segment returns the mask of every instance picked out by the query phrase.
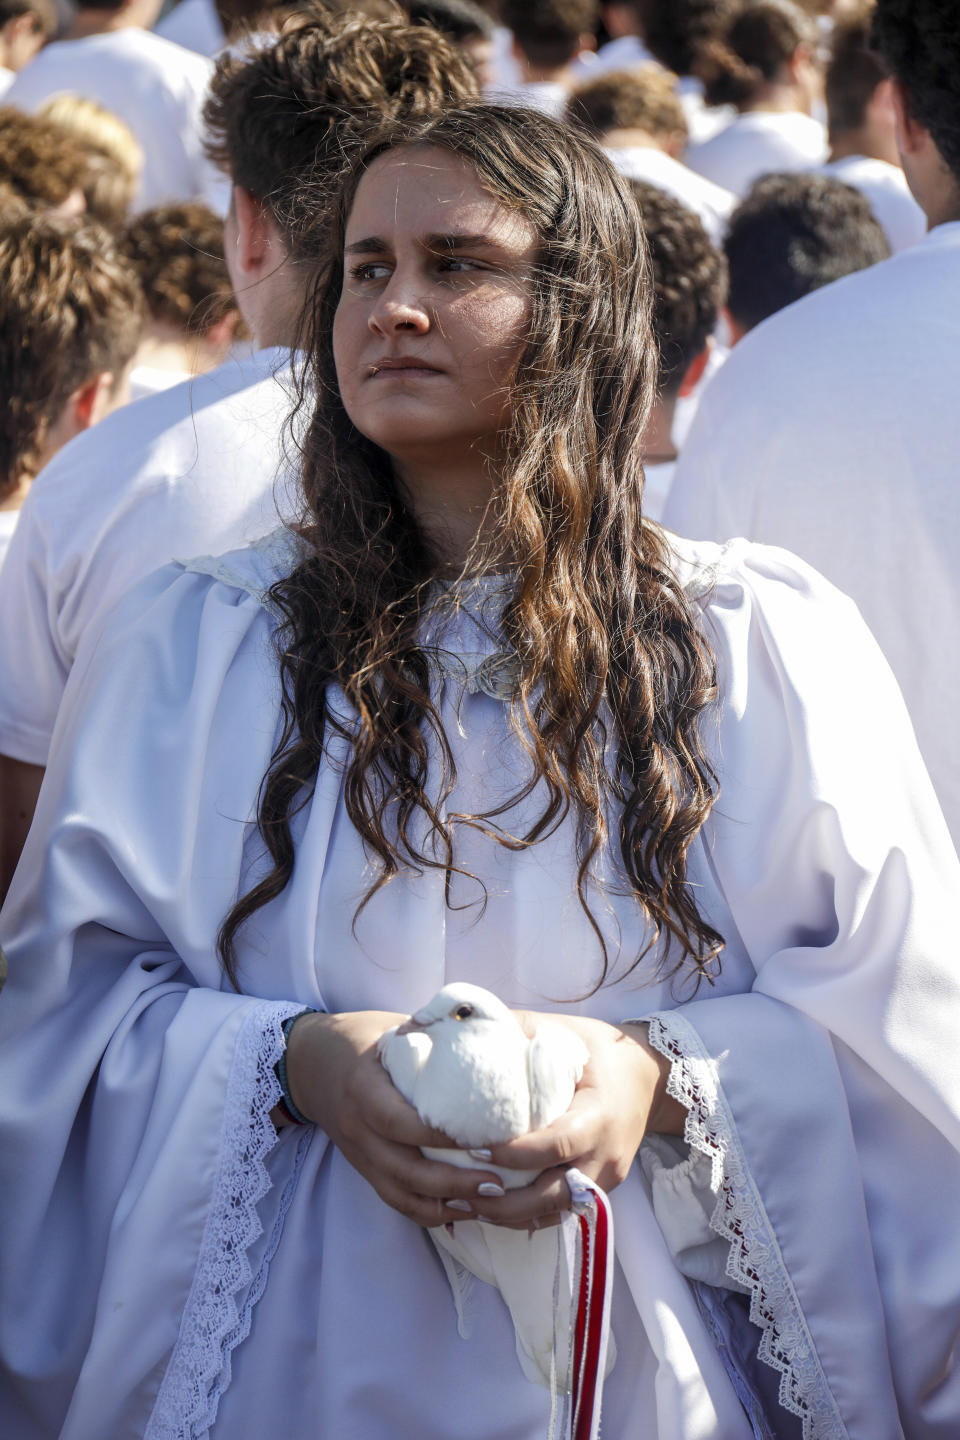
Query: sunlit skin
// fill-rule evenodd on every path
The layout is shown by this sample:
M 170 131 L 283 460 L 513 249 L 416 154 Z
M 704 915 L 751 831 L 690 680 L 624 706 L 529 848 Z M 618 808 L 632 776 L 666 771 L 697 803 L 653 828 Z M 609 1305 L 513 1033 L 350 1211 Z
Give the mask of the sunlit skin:
M 346 231 L 344 288 L 334 324 L 334 350 L 342 399 L 355 427 L 389 453 L 418 519 L 455 567 L 463 559 L 482 522 L 497 478 L 500 438 L 509 416 L 510 384 L 527 335 L 537 236 L 529 222 L 493 199 L 480 184 L 472 168 L 444 149 L 410 146 L 378 158 L 360 183 Z

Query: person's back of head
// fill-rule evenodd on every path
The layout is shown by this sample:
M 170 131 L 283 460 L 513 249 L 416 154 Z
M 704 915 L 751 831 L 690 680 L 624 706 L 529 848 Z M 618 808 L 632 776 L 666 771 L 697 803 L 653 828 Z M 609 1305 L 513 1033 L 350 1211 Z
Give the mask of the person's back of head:
M 737 339 L 777 311 L 844 276 L 888 258 L 890 247 L 865 195 L 833 177 L 792 172 L 762 177 L 732 215 L 724 245 L 730 276 L 728 310 Z
M 709 44 L 723 35 L 732 17 L 737 13 L 742 0 L 637 0 L 640 32 L 649 51 L 663 66 L 680 76 L 699 76 L 704 52 Z
M 826 73 L 826 96 L 829 141 L 833 150 L 845 154 L 860 154 L 897 164 L 895 118 L 889 95 L 889 72 L 881 56 L 870 45 L 870 32 L 874 0 L 867 0 L 858 13 L 851 13 L 835 26 L 831 42 L 831 54 Z
M 121 239 L 122 249 L 133 266 L 141 283 L 148 314 L 150 339 L 178 344 L 185 358 L 184 369 L 199 372 L 221 362 L 234 337 L 239 317 L 224 258 L 223 221 L 201 202 L 184 202 L 143 211 L 129 222 Z
M 679 155 L 685 147 L 687 136 L 686 117 L 670 74 L 651 65 L 636 69 L 607 71 L 577 87 L 572 94 L 566 109 L 567 120 L 582 127 L 603 143 L 612 146 L 651 144 L 672 155 Z
M 755 104 L 772 89 L 792 84 L 795 67 L 816 65 L 819 37 L 815 20 L 792 0 L 748 0 L 733 17 L 723 35 L 708 42 L 701 52 L 700 73 L 705 83 L 706 100 L 709 105 L 733 105 L 743 110 Z
M 205 111 L 208 154 L 232 180 L 269 211 L 290 254 L 315 263 L 322 255 L 328 207 L 335 197 L 338 178 L 351 149 L 384 119 L 428 113 L 477 98 L 477 83 L 468 59 L 451 42 L 430 27 L 396 22 L 349 21 L 345 24 L 311 20 L 290 27 L 274 44 L 246 55 L 224 54 L 218 61 Z
M 87 180 L 88 168 L 87 153 L 82 144 L 58 123 L 42 115 L 28 115 L 12 107 L 1 107 L 0 112 L 0 184 L 37 209 L 67 215 L 82 213 L 85 206 L 83 190 Z
M 727 294 L 727 266 L 723 254 L 712 244 L 700 219 L 693 211 L 655 186 L 636 180 L 628 182 L 640 208 L 650 254 L 654 293 L 653 326 L 660 354 L 659 395 L 669 400 L 677 397 L 692 367 L 707 351 Z
M 0 0 L 0 67 L 17 72 L 32 60 L 57 29 L 57 15 L 53 0 Z
M 496 27 L 489 14 L 473 0 L 405 0 L 405 9 L 412 24 L 429 25 L 442 34 L 465 53 L 471 62 L 481 89 L 494 82 L 494 43 Z
M 88 216 L 114 229 L 124 224 L 136 193 L 144 161 L 142 148 L 127 125 L 111 111 L 91 98 L 72 94 L 59 94 L 47 101 L 37 113 L 61 127 L 87 152 L 86 174 L 82 185 Z
M 872 26 L 872 41 L 897 84 L 894 94 L 900 110 L 899 123 L 901 153 L 911 187 L 933 226 L 960 217 L 960 14 L 955 0 L 877 0 Z M 937 154 L 931 155 L 916 127 L 927 134 Z
M 529 67 L 541 72 L 560 71 L 568 65 L 582 49 L 584 39 L 594 31 L 598 18 L 597 0 L 501 0 L 499 11 L 502 23 L 512 32 L 516 46 Z
M 0 431 L 0 499 L 8 499 L 63 442 L 104 415 L 119 395 L 139 339 L 143 316 L 142 293 L 133 269 L 105 228 L 28 215 L 0 223 L 0 381 L 4 396 Z

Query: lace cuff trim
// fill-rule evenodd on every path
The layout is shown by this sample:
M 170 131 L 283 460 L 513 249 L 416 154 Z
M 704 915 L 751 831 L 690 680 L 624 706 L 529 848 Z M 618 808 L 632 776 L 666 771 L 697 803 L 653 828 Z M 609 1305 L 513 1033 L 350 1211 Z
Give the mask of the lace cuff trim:
M 754 1182 L 714 1066 L 693 1026 L 676 1012 L 662 1012 L 648 1017 L 650 1043 L 672 1063 L 666 1091 L 687 1109 L 684 1139 L 693 1149 L 710 1158 L 712 1167 L 711 1188 L 718 1198 L 709 1224 L 730 1246 L 725 1273 L 751 1296 L 750 1319 L 762 1331 L 758 1357 L 780 1373 L 779 1404 L 802 1420 L 804 1440 L 843 1440 L 848 1434 L 820 1362 L 772 1226 Z
M 278 1140 L 270 1114 L 281 1093 L 273 1068 L 284 1047 L 282 1021 L 304 1009 L 301 1004 L 265 1002 L 252 1009 L 239 1030 L 225 1098 L 219 1165 L 192 1286 L 181 1319 L 178 1336 L 143 1440 L 202 1440 L 213 1424 L 220 1398 L 229 1384 L 232 1351 L 249 1331 L 252 1311 L 265 1286 L 269 1264 L 279 1242 L 283 1219 L 295 1188 L 296 1175 L 310 1136 L 301 1136 L 294 1173 L 285 1187 L 267 1249 L 256 1276 L 252 1272 L 246 1252 L 263 1230 L 256 1208 L 272 1185 L 263 1160 Z M 244 1289 L 248 1292 L 241 1308 L 237 1298 Z

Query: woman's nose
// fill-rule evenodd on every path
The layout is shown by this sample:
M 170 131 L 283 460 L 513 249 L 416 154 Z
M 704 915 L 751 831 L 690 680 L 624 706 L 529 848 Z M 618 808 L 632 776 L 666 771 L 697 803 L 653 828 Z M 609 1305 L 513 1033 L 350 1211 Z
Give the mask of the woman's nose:
M 371 329 L 386 336 L 400 332 L 427 333 L 431 325 L 430 313 L 425 303 L 406 286 L 391 282 L 381 294 L 371 313 L 369 322 Z

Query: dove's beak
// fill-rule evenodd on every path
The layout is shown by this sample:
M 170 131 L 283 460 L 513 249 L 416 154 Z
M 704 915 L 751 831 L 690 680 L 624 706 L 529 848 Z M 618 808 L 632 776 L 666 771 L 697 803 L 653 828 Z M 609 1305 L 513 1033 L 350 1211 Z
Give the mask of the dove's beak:
M 405 1035 L 415 1031 L 424 1030 L 425 1026 L 422 1022 L 418 1021 L 415 1016 L 411 1016 L 398 1026 L 395 1033 L 398 1035 Z

